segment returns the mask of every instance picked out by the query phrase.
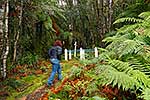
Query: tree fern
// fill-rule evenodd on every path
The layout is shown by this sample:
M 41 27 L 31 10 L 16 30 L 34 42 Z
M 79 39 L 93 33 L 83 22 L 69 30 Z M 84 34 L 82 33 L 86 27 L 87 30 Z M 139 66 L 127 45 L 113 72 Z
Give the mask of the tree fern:
M 130 17 L 121 18 L 115 21 L 114 24 L 121 23 L 121 22 L 125 22 L 126 21 L 135 23 L 136 24 L 129 25 L 125 25 L 116 31 L 119 33 L 132 32 L 136 30 L 137 29 L 141 29 L 141 27 L 144 31 L 144 34 L 147 36 L 149 36 L 150 32 L 149 34 L 150 20 L 149 21 L 150 17 L 150 12 L 144 12 L 140 14 L 139 17 L 141 19 L 135 18 L 128 18 Z

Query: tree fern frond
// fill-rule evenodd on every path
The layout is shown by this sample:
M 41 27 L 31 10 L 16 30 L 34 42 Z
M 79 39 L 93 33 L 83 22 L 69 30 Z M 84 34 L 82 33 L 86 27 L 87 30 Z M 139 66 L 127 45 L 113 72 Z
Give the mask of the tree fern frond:
M 144 30 L 144 35 L 148 37 L 150 37 L 150 29 L 148 28 Z
M 131 72 L 131 76 L 135 79 L 137 80 L 140 85 L 140 86 L 149 87 L 150 86 L 148 76 L 147 76 L 142 72 L 138 70 L 134 70 L 132 71 Z
M 107 51 L 109 52 L 104 52 L 99 55 L 98 60 L 103 62 L 107 62 L 111 59 L 115 59 L 116 57 L 116 56 L 115 52 L 111 51 Z
M 119 38 L 116 36 L 112 36 L 114 37 L 108 37 L 102 40 L 104 42 L 108 43 L 116 41 L 123 41 L 127 39 L 125 38 Z
M 138 22 L 139 23 L 144 21 L 141 19 L 134 18 L 128 17 L 124 17 L 126 18 L 121 18 L 115 21 L 113 24 L 115 24 L 123 22 Z
M 108 50 L 103 48 L 98 48 L 98 51 L 102 53 L 103 52 L 108 52 Z
M 143 91 L 142 96 L 139 96 L 145 100 L 149 100 L 150 98 L 150 88 L 145 88 Z
M 147 20 L 149 19 L 150 15 L 150 11 L 146 11 L 148 12 L 143 12 L 137 16 L 139 16 L 139 17 L 144 19 Z
M 125 25 L 119 29 L 118 28 L 117 33 L 124 33 L 132 31 L 141 26 L 141 24 L 137 23 L 136 24 L 130 25 Z
M 121 87 L 125 90 L 132 89 L 135 87 L 133 86 L 138 86 L 138 85 L 137 81 L 133 78 L 131 77 L 127 74 L 123 72 L 119 72 L 114 68 L 107 65 L 106 66 L 105 65 L 101 66 L 97 66 L 100 67 L 103 69 L 103 72 L 97 75 L 96 80 L 100 83 L 98 84 L 105 85 L 109 85 L 118 86 L 118 88 L 122 88 Z
M 144 49 L 143 48 L 142 44 L 137 41 L 131 40 L 125 40 L 127 41 L 123 41 L 117 49 L 118 54 L 120 55 L 119 58 L 125 55 L 130 54 L 137 54 L 143 52 Z
M 119 60 L 111 60 L 107 63 L 110 65 L 118 70 L 118 71 L 128 73 L 133 70 L 129 65 L 128 62 L 124 62 Z
M 115 49 L 120 47 L 120 43 L 126 40 L 126 38 L 123 37 L 119 37 L 119 38 L 117 36 L 114 36 L 114 37 L 108 37 L 104 39 L 103 42 L 110 43 L 110 44 L 105 48 L 108 49 L 110 51 L 110 50 L 115 50 Z M 110 42 L 111 42 L 111 43 Z

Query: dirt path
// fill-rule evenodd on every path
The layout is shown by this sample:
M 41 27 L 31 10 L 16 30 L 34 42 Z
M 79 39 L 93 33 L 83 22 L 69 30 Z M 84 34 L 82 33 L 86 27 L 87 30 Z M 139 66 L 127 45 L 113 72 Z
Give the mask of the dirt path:
M 40 87 L 30 94 L 21 98 L 17 99 L 18 100 L 48 100 L 49 95 L 48 92 L 52 92 L 52 93 L 56 94 L 63 89 L 63 87 L 67 81 L 68 79 L 69 78 L 65 78 L 62 82 L 61 81 L 59 85 L 57 84 L 59 81 L 55 79 L 54 81 L 54 85 L 51 87 L 46 86 L 48 85 L 44 85 Z

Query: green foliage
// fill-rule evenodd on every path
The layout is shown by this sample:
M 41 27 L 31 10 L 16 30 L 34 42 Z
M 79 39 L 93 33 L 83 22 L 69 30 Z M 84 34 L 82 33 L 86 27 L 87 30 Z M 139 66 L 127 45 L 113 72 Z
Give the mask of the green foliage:
M 71 70 L 70 73 L 70 77 L 79 77 L 81 74 L 83 70 L 81 67 L 78 67 L 74 66 L 69 70 Z
M 44 21 L 44 25 L 47 30 L 50 30 L 55 31 L 52 26 L 52 21 L 50 17 L 47 17 L 46 21 Z
M 21 81 L 11 78 L 10 78 L 8 79 L 7 79 L 5 84 L 7 84 L 7 85 L 12 87 L 12 88 L 16 89 L 24 83 L 21 83 Z
M 139 19 L 127 17 L 125 18 L 120 18 L 113 23 L 114 24 L 120 23 L 123 22 L 127 22 L 125 21 L 130 22 L 138 22 L 139 23 L 144 21 L 141 19 Z
M 142 96 L 139 96 L 145 100 L 149 100 L 150 96 L 150 88 L 147 88 L 143 90 Z
M 99 67 L 98 65 L 94 71 L 96 70 L 94 79 L 96 79 L 98 84 L 104 86 L 102 85 L 107 85 L 118 86 L 118 88 L 125 90 L 132 89 L 136 88 L 133 86 L 137 86 L 138 88 L 138 84 L 137 82 L 134 78 L 122 71 L 119 71 L 109 65 L 99 65 Z
M 125 5 L 129 5 L 124 9 L 124 11 L 120 13 L 119 14 L 117 18 L 122 17 L 128 17 L 126 16 L 131 17 L 136 17 L 141 13 L 145 11 L 149 11 L 150 5 L 149 7 L 149 3 L 143 3 L 146 1 L 142 0 L 127 0 L 128 3 Z M 131 3 L 128 2 L 132 1 L 131 2 Z
M 149 19 L 150 13 L 148 12 L 144 12 L 139 15 L 140 18 L 130 18 L 128 17 L 119 19 L 113 23 L 119 23 L 127 21 L 132 23 L 134 23 L 130 25 L 126 25 L 117 30 L 116 35 L 112 37 L 108 37 L 103 40 L 107 45 L 106 49 L 99 49 L 100 54 L 97 60 L 93 60 L 93 59 L 89 61 L 85 60 L 84 65 L 95 64 L 97 64 L 95 68 L 90 70 L 86 75 L 87 75 L 92 78 L 94 83 L 101 86 L 108 85 L 115 87 L 117 86 L 120 90 L 127 91 L 125 90 L 135 91 L 141 89 L 142 93 L 145 93 L 139 95 L 145 95 L 141 98 L 148 98 L 148 92 L 150 87 L 149 83 L 150 81 L 149 77 L 150 71 L 150 62 L 149 58 L 150 53 L 148 47 L 149 49 L 149 31 L 148 33 L 150 23 L 148 19 Z M 144 89 L 147 88 L 147 90 Z
M 94 64 L 98 63 L 99 60 L 96 58 L 94 58 L 89 60 L 87 59 L 79 61 L 81 62 L 82 65 L 83 63 L 85 66 L 90 64 Z
M 89 97 L 84 97 L 86 96 L 82 97 L 82 100 L 108 100 L 108 99 L 97 96 Z
M 140 14 L 139 17 L 140 18 L 128 18 L 130 17 L 121 18 L 115 21 L 114 24 L 115 24 L 127 21 L 130 22 L 134 23 L 136 24 L 129 25 L 125 25 L 125 26 L 120 28 L 118 31 L 118 32 L 123 33 L 133 31 L 136 29 L 139 29 L 144 28 L 145 31 L 150 25 L 150 21 L 149 20 L 150 16 L 150 12 L 144 12 Z M 141 32 L 142 34 L 142 29 Z M 138 32 L 140 32 L 139 30 Z
M 29 52 L 27 53 L 25 53 L 22 58 L 21 57 L 18 61 L 19 64 L 27 64 L 31 65 L 36 63 L 38 61 L 39 57 L 38 55 L 35 55 Z

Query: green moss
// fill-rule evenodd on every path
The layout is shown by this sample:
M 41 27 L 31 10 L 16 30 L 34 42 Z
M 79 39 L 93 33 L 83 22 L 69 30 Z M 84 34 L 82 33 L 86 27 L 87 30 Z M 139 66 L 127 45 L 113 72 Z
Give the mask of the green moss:
M 15 100 L 15 98 L 19 98 L 27 95 L 31 93 L 44 84 L 47 80 L 45 80 L 47 77 L 46 73 L 41 75 L 36 76 L 34 75 L 26 77 L 23 77 L 21 80 L 22 84 L 24 81 L 27 85 L 28 84 L 26 89 L 21 92 L 19 92 L 13 89 L 10 89 L 11 96 L 6 99 L 9 100 Z

